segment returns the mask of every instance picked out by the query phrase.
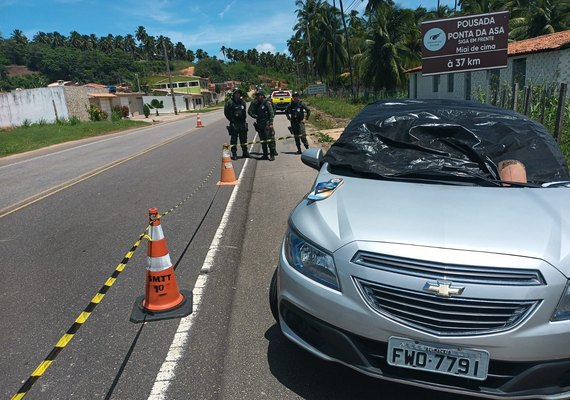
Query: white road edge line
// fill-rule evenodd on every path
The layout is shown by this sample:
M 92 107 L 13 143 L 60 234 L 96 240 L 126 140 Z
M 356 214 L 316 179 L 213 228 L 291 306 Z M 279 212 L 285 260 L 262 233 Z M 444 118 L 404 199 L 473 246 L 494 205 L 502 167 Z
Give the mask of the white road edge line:
M 158 373 L 149 396 L 147 400 L 167 400 L 166 393 L 171 383 L 175 378 L 175 371 L 178 361 L 183 357 L 186 345 L 194 320 L 198 314 L 200 309 L 202 294 L 207 284 L 209 274 L 207 273 L 212 269 L 213 263 L 235 202 L 242 178 L 251 158 L 247 158 L 239 175 L 238 183 L 233 190 L 219 225 L 209 248 L 193 291 L 193 304 L 194 308 L 193 313 L 186 317 L 182 318 L 176 332 L 165 359 Z

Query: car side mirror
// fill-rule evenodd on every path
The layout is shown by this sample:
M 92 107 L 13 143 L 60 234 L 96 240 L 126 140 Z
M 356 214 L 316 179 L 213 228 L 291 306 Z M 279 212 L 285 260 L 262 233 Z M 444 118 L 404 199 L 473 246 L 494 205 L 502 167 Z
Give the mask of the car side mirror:
M 306 165 L 317 170 L 320 170 L 324 154 L 321 148 L 309 148 L 302 153 L 301 157 L 301 161 Z

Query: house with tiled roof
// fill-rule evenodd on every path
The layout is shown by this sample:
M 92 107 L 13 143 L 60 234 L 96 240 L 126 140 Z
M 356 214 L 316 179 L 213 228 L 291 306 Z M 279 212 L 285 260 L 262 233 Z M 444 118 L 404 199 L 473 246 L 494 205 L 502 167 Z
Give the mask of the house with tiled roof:
M 521 90 L 524 86 L 547 85 L 566 83 L 570 82 L 570 30 L 508 43 L 508 64 L 506 68 L 467 72 L 460 72 L 437 75 L 423 76 L 421 66 L 406 71 L 409 75 L 409 97 L 423 99 L 429 98 L 470 99 L 475 98 L 477 93 L 482 93 L 488 100 L 497 95 L 502 87 L 512 88 L 516 83 Z

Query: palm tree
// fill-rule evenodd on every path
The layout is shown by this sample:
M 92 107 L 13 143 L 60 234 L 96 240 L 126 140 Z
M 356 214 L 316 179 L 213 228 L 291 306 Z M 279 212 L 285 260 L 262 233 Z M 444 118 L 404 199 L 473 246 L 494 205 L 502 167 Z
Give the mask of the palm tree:
M 9 38 L 12 40 L 17 44 L 22 45 L 26 45 L 28 44 L 28 40 L 27 38 L 21 30 L 17 29 L 15 29 L 12 33 L 11 37 Z
M 367 42 L 367 47 L 363 55 L 363 71 L 365 79 L 372 84 L 374 90 L 384 89 L 393 90 L 402 85 L 405 80 L 404 71 L 401 59 L 407 38 L 407 33 L 416 27 L 414 12 L 410 10 L 391 5 L 390 2 L 376 8 L 370 15 L 369 38 Z
M 486 13 L 503 10 L 505 7 L 505 0 L 458 0 L 458 4 L 461 8 L 461 14 L 479 14 Z
M 317 29 L 319 16 L 318 11 L 322 6 L 322 0 L 296 0 L 295 4 L 297 8 L 296 13 L 298 21 L 293 29 L 299 34 L 299 38 L 307 43 L 308 56 L 310 61 L 308 69 L 312 72 L 314 71 L 315 63 L 315 56 L 311 42 L 311 37 L 317 37 L 320 33 Z
M 33 41 L 34 43 L 43 44 L 50 44 L 50 40 L 48 35 L 44 32 L 39 32 L 33 37 Z
M 316 39 L 314 44 L 315 54 L 315 66 L 320 76 L 327 77 L 328 82 L 333 84 L 337 81 L 336 70 L 336 65 L 342 66 L 346 62 L 348 55 L 346 48 L 343 45 L 343 36 L 340 30 L 340 22 L 337 16 L 337 10 L 329 5 L 328 3 L 324 3 L 318 10 L 317 27 L 320 34 Z
M 131 34 L 127 34 L 125 37 L 125 51 L 131 54 L 134 54 L 136 51 L 137 46 L 136 45 L 134 36 Z
M 521 0 L 508 2 L 506 6 L 511 7 L 512 17 L 510 21 L 510 27 L 509 38 L 516 40 L 525 39 L 556 32 L 566 30 L 570 27 L 570 1 L 566 0 L 546 0 L 520 1 Z
M 195 59 L 195 55 L 193 51 L 191 50 L 187 50 L 186 57 L 187 60 L 191 63 L 193 63 Z
M 72 47 L 79 49 L 83 48 L 84 45 L 82 36 L 76 31 L 72 31 L 70 34 L 68 41 L 69 45 Z
M 60 47 L 64 47 L 66 43 L 66 37 L 57 32 L 53 32 L 51 37 L 52 41 L 51 44 L 52 48 Z
M 174 51 L 175 58 L 179 60 L 183 60 L 186 59 L 186 49 L 183 43 L 181 42 L 177 42 L 175 46 Z

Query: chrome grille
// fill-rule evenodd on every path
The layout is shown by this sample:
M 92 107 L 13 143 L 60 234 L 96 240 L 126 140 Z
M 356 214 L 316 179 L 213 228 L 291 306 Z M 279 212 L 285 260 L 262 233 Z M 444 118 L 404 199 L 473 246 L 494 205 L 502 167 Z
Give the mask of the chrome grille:
M 511 329 L 525 319 L 528 314 L 538 305 L 538 301 L 510 301 L 464 298 L 444 298 L 421 292 L 402 289 L 354 278 L 356 284 L 366 302 L 376 311 L 407 325 L 424 331 L 442 336 L 454 336 L 479 335 L 493 333 Z
M 528 286 L 532 286 L 543 285 L 545 282 L 540 272 L 536 270 L 485 267 L 438 263 L 421 260 L 403 258 L 365 252 L 359 252 L 353 257 L 352 262 L 363 266 L 383 270 L 389 272 L 435 280 L 450 280 L 454 282 L 460 282 L 493 285 Z

